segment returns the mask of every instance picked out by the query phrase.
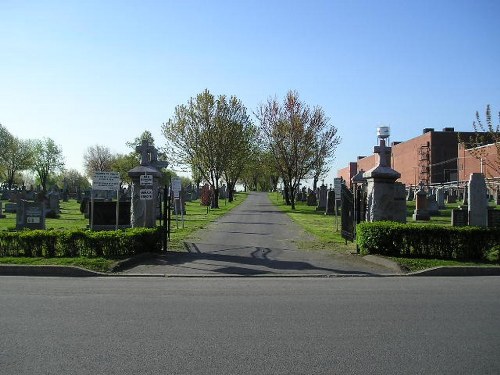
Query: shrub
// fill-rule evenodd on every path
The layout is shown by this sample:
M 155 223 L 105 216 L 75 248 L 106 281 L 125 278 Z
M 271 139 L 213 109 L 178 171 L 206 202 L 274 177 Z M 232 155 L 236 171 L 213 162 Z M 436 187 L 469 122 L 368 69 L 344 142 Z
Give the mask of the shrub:
M 409 225 L 391 222 L 367 222 L 357 225 L 357 243 L 362 254 L 377 254 L 389 256 L 398 256 L 422 258 L 454 259 L 461 260 L 482 260 L 486 259 L 491 250 L 500 243 L 500 229 L 496 228 L 464 227 L 443 227 L 432 225 Z
M 135 228 L 118 231 L 107 231 L 99 232 L 76 230 L 72 231 L 32 230 L 26 230 L 15 232 L 0 232 L 0 256 L 52 257 L 77 257 L 81 256 L 90 257 L 108 257 L 131 256 L 146 252 L 161 252 L 163 228 Z

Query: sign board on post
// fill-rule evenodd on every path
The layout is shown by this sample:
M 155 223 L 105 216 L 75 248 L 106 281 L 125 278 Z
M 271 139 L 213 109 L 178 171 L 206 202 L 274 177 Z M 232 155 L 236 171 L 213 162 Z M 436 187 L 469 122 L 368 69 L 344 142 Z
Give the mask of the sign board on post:
M 179 178 L 176 178 L 172 179 L 172 190 L 174 194 L 174 198 L 179 198 L 180 193 L 181 189 L 181 179 Z
M 140 185 L 142 186 L 146 186 L 153 185 L 153 175 L 149 175 L 145 174 L 140 176 Z
M 341 190 L 342 178 L 334 178 L 334 186 L 335 198 L 336 200 L 340 200 Z
M 96 171 L 93 176 L 92 183 L 92 190 L 103 190 L 108 191 L 112 190 L 117 192 L 116 217 L 116 224 L 115 229 L 118 230 L 119 214 L 119 192 L 121 181 L 119 172 L 112 172 Z M 91 230 L 95 229 L 94 228 L 93 218 L 94 212 L 94 193 L 91 196 Z
M 92 184 L 92 190 L 118 190 L 120 187 L 120 176 L 118 172 L 103 172 L 99 171 L 94 173 Z
M 152 200 L 153 198 L 153 189 L 140 189 L 139 194 L 140 192 L 140 199 L 143 200 Z

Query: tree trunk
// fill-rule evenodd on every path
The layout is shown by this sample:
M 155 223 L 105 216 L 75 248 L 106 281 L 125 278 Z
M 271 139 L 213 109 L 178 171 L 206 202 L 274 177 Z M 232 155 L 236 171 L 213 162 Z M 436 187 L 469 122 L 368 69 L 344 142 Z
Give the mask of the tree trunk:
M 233 194 L 234 186 L 235 184 L 228 182 L 227 184 L 228 196 L 228 200 L 229 202 L 233 202 Z
M 286 205 L 290 205 L 291 204 L 290 201 L 289 187 L 287 183 L 284 183 L 284 196 Z
M 213 192 L 213 195 L 211 205 L 211 209 L 218 209 L 219 207 L 218 203 L 219 201 L 219 191 L 218 187 L 216 187 Z
M 319 178 L 320 177 L 314 176 L 313 181 L 313 191 L 316 192 L 317 190 L 317 185 Z

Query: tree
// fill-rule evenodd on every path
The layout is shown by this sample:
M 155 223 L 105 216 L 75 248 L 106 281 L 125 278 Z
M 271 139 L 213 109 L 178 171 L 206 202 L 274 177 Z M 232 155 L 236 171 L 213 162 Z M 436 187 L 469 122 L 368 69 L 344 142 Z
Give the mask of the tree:
M 243 105 L 237 98 L 231 97 L 227 102 L 225 97 L 219 97 L 219 105 L 221 112 L 220 121 L 223 128 L 220 132 L 224 134 L 222 141 L 225 152 L 226 152 L 223 170 L 224 178 L 227 184 L 228 198 L 229 202 L 233 202 L 233 193 L 236 184 L 240 178 L 244 169 L 246 163 L 252 151 L 255 141 L 257 130 L 253 125 L 249 118 Z
M 500 112 L 498 113 L 499 121 L 497 125 L 494 124 L 492 119 L 490 106 L 489 103 L 486 107 L 486 116 L 485 114 L 486 123 L 483 122 L 478 111 L 476 113 L 476 119 L 473 123 L 475 134 L 469 142 L 464 142 L 461 138 L 461 143 L 463 143 L 466 148 L 471 147 L 469 151 L 472 156 L 478 159 L 492 170 L 493 170 L 496 176 L 500 175 Z M 496 151 L 496 155 L 490 156 L 486 147 L 481 146 L 492 145 Z
M 0 163 L 2 166 L 2 172 L 5 176 L 5 179 L 8 185 L 9 189 L 11 189 L 14 183 L 16 176 L 20 172 L 28 169 L 32 166 L 33 160 L 33 150 L 32 143 L 28 140 L 22 140 L 14 136 L 5 128 L 0 123 L 0 138 L 1 136 L 0 144 Z
M 62 170 L 64 166 L 64 159 L 62 154 L 62 150 L 51 138 L 45 138 L 41 140 L 36 140 L 34 143 L 33 155 L 34 159 L 32 169 L 37 175 L 40 181 L 43 191 L 47 191 L 46 187 L 49 176 L 59 170 Z
M 131 179 L 128 174 L 128 172 L 139 164 L 139 157 L 137 153 L 133 152 L 128 154 L 118 154 L 114 156 L 111 166 L 111 170 L 116 171 L 114 172 L 119 172 L 122 183 L 132 183 Z
M 333 125 L 329 125 L 329 121 L 321 107 L 315 107 L 311 109 L 308 105 L 301 101 L 297 92 L 289 91 L 281 105 L 276 98 L 269 98 L 266 104 L 262 104 L 257 110 L 256 116 L 260 122 L 260 127 L 263 140 L 274 158 L 278 170 L 283 180 L 286 203 L 295 208 L 295 194 L 301 182 L 313 169 L 322 150 L 320 146 L 332 144 L 338 145 L 341 139 L 336 135 L 337 130 Z M 325 157 L 332 157 L 336 147 L 324 148 Z
M 65 188 L 67 188 L 69 192 L 77 192 L 78 190 L 82 191 L 90 188 L 90 183 L 87 178 L 83 175 L 76 169 L 63 170 L 59 175 L 58 175 L 56 179 L 58 186 Z
M 334 129 L 334 135 L 330 134 L 327 132 L 318 134 L 316 144 L 316 157 L 313 163 L 312 168 L 313 190 L 316 191 L 318 182 L 320 178 L 326 175 L 329 171 L 331 166 L 331 162 L 333 161 L 335 152 L 337 148 L 340 143 L 340 138 L 336 135 L 337 129 Z
M 114 158 L 108 147 L 99 145 L 98 145 L 88 147 L 86 152 L 84 155 L 84 166 L 87 177 L 92 178 L 96 171 L 111 171 Z
M 17 173 L 29 169 L 33 164 L 33 149 L 32 142 L 28 140 L 21 140 L 16 137 L 12 137 L 8 143 L 7 149 L 10 151 L 5 156 L 3 161 L 5 166 L 8 185 L 10 189 L 14 182 L 15 177 Z
M 244 137 L 245 132 L 251 125 L 249 117 L 246 113 L 246 109 L 240 100 L 233 96 L 229 98 L 223 95 L 216 98 L 207 90 L 190 99 L 186 105 L 180 105 L 175 108 L 174 116 L 162 125 L 162 131 L 173 154 L 173 158 L 178 164 L 191 166 L 213 187 L 214 197 L 212 204 L 212 208 L 218 208 L 219 183 L 226 169 L 230 169 L 234 165 L 233 161 L 236 157 L 240 157 L 240 148 L 235 149 L 237 142 L 232 138 Z M 229 177 L 231 184 L 236 176 Z

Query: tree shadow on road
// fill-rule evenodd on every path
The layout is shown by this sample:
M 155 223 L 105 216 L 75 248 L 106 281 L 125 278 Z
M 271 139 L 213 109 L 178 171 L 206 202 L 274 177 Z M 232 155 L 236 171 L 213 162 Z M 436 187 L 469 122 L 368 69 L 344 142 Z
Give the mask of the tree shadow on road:
M 356 275 L 361 276 L 378 276 L 374 273 L 317 266 L 305 261 L 279 259 L 279 254 L 284 250 L 275 250 L 263 247 L 235 246 L 227 246 L 222 249 L 214 251 L 202 251 L 196 243 L 184 242 L 187 252 L 172 252 L 149 259 L 141 264 L 175 266 L 176 271 L 183 270 L 194 272 L 216 273 L 222 275 L 270 275 L 303 274 L 304 276 L 318 274 Z

